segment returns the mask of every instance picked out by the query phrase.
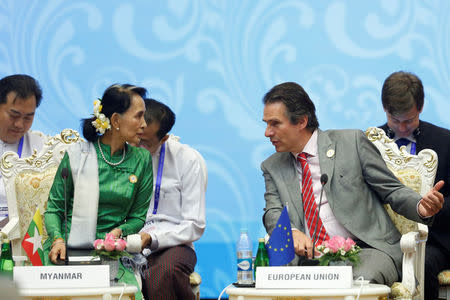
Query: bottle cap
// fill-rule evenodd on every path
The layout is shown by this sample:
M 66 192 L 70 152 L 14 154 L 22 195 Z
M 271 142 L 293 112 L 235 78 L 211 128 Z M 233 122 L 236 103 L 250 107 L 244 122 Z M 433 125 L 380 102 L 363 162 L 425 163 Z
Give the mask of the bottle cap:
M 259 238 L 258 241 L 259 243 L 264 242 L 265 244 L 265 238 Z

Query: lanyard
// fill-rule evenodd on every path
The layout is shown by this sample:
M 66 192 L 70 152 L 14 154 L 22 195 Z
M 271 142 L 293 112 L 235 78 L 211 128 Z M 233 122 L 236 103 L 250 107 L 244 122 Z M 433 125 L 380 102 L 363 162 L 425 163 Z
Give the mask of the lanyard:
M 155 187 L 154 203 L 154 207 L 153 214 L 156 214 L 158 208 L 160 196 L 160 190 L 162 178 L 163 169 L 165 153 L 165 143 L 163 143 L 161 147 L 160 154 L 160 156 L 158 166 L 157 177 Z
M 411 145 L 410 154 L 415 155 L 416 153 L 416 144 L 415 142 L 411 142 Z
M 22 136 L 19 142 L 17 154 L 18 154 L 19 158 L 21 158 L 23 147 L 24 137 Z

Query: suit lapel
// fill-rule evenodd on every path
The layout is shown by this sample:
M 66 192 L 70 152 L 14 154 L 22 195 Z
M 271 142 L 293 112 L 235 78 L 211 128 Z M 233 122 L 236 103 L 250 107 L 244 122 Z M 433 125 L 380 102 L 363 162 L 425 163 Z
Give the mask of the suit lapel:
M 318 128 L 318 152 L 320 168 L 322 174 L 327 174 L 328 178 L 328 183 L 325 185 L 324 190 L 327 194 L 327 199 L 332 209 L 334 208 L 333 205 L 332 195 L 329 191 L 330 183 L 333 177 L 334 171 L 336 152 L 336 146 L 335 142 L 330 139 L 327 133 L 322 131 Z
M 426 124 L 419 120 L 419 126 L 418 126 L 420 133 L 417 137 L 416 135 L 416 155 L 422 150 L 428 148 L 434 149 L 433 145 L 428 145 L 426 139 L 423 138 L 426 137 L 430 135 L 430 134 L 427 129 Z

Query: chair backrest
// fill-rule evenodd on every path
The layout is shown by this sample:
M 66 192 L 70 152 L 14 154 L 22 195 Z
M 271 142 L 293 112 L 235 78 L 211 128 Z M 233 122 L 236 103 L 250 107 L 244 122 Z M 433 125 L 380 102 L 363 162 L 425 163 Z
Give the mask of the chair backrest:
M 399 147 L 392 139 L 388 138 L 381 128 L 371 127 L 366 130 L 366 135 L 371 142 L 373 142 L 380 152 L 387 166 L 402 183 L 414 190 L 422 196 L 428 192 L 433 186 L 436 174 L 438 161 L 437 155 L 432 149 L 424 149 L 416 155 L 412 155 L 406 151 L 406 146 Z M 425 247 L 428 234 L 428 228 L 426 225 L 409 220 L 393 211 L 389 205 L 385 206 L 397 229 L 402 233 L 401 248 L 404 253 L 403 260 L 403 276 L 401 285 L 392 286 L 392 293 L 399 292 L 402 294 L 401 290 L 405 287 L 414 298 L 423 299 L 424 295 L 424 269 Z M 416 280 L 418 280 L 419 286 L 416 285 Z
M 23 158 L 19 158 L 17 153 L 11 152 L 4 153 L 0 162 L 0 168 L 5 185 L 8 207 L 9 221 L 1 231 L 7 235 L 11 242 L 12 252 L 17 261 L 26 260 L 26 255 L 21 245 L 22 240 L 38 207 L 42 216 L 46 209 L 48 196 L 55 175 L 58 167 L 67 147 L 71 144 L 81 141 L 77 131 L 70 129 L 64 129 L 61 133 L 47 139 L 42 149 L 38 154 L 35 149 L 33 154 L 29 157 Z M 44 232 L 43 243 L 48 235 Z
M 425 149 L 421 151 L 416 155 L 412 155 L 406 151 L 406 147 L 403 146 L 399 149 L 396 143 L 392 139 L 388 138 L 381 128 L 371 127 L 366 130 L 366 135 L 371 142 L 378 148 L 387 166 L 401 182 L 423 196 L 427 192 L 433 187 L 437 169 L 438 158 L 436 153 L 430 149 Z M 388 212 L 397 227 L 402 234 L 412 231 L 418 231 L 417 223 L 406 219 L 396 213 L 387 205 Z

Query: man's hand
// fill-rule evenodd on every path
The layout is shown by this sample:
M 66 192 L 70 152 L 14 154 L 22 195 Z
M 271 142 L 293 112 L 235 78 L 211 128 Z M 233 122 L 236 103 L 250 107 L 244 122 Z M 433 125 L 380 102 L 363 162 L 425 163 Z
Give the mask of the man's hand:
M 418 206 L 418 210 L 419 214 L 423 217 L 430 217 L 436 214 L 443 206 L 444 199 L 443 195 L 438 191 L 444 186 L 444 181 L 440 180 L 431 190 L 424 195 L 420 201 Z
M 295 253 L 300 256 L 307 256 L 308 258 L 312 258 L 313 250 L 313 243 L 311 239 L 305 234 L 297 229 L 293 229 L 292 232 Z M 320 253 L 316 251 L 314 255 L 319 255 Z
M 148 245 L 150 245 L 152 240 L 150 235 L 149 234 L 145 232 L 141 232 L 140 234 L 141 238 L 141 248 L 143 249 Z

